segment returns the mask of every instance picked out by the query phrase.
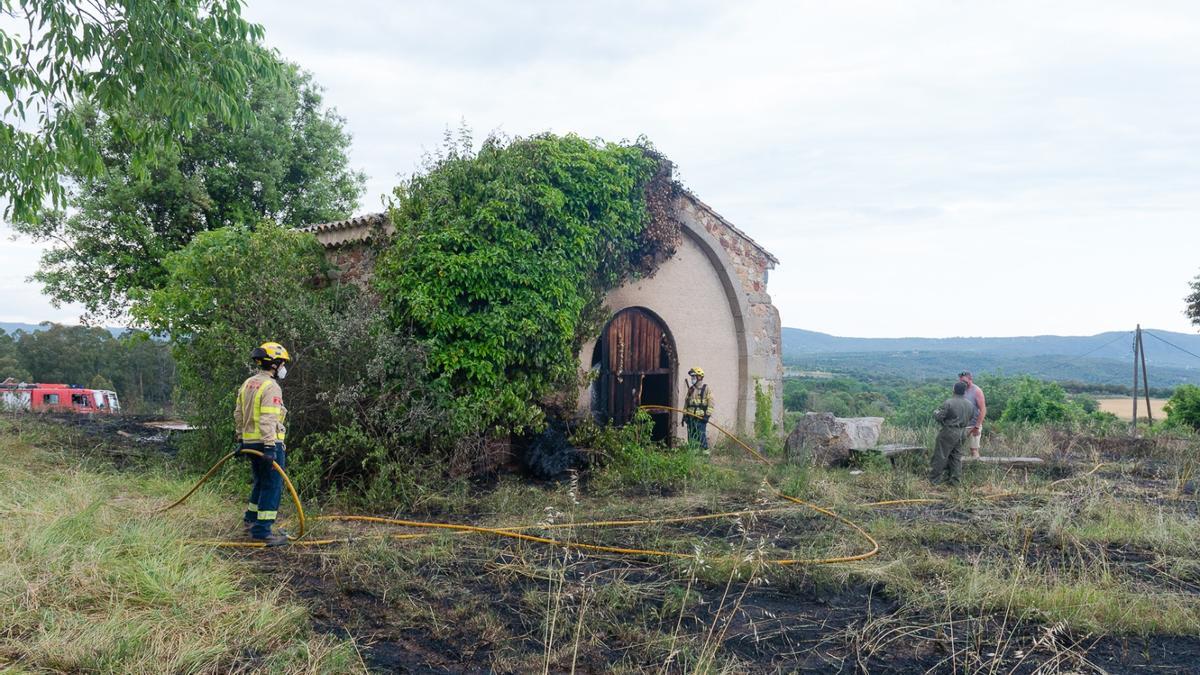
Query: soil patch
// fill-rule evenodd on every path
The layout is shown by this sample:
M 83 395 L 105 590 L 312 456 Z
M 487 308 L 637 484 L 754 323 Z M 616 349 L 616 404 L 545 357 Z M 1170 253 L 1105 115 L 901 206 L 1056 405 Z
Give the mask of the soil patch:
M 735 582 L 727 595 L 724 585 L 696 582 L 680 630 L 680 635 L 712 635 L 720 641 L 719 654 L 747 672 L 864 673 L 952 672 L 968 664 L 986 670 L 996 663 L 998 672 L 1098 672 L 1188 672 L 1200 656 L 1200 638 L 1168 636 L 1137 638 L 1077 636 L 1034 622 L 1014 622 L 992 613 L 952 620 L 908 612 L 882 587 L 865 584 L 831 585 L 799 573 L 745 589 Z M 322 562 L 322 556 L 283 551 L 233 554 L 271 558 L 271 578 L 287 585 L 296 600 L 309 606 L 316 631 L 355 639 L 373 673 L 459 673 L 522 672 L 521 655 L 534 663 L 543 654 L 541 617 L 522 599 L 528 591 L 546 589 L 546 579 L 496 575 L 486 564 L 468 562 L 413 572 L 427 582 L 399 593 L 368 587 L 342 568 Z M 648 563 L 585 558 L 568 569 L 567 586 L 589 579 L 601 593 L 606 567 L 629 600 L 608 622 L 600 622 L 580 645 L 577 672 L 604 673 L 618 663 L 639 663 L 633 651 L 643 646 L 647 616 L 659 616 L 670 625 L 678 615 L 678 606 L 667 607 L 656 593 L 641 594 L 639 586 L 661 584 L 664 570 Z M 492 629 L 481 629 L 481 623 L 462 620 L 466 611 L 492 614 Z M 1144 555 L 1128 552 L 1133 564 L 1145 564 Z M 639 665 L 657 668 L 662 657 Z M 974 553 L 974 547 L 966 547 L 957 553 Z
M 19 434 L 27 424 L 31 427 L 48 423 L 64 428 L 68 431 L 57 438 L 71 449 L 83 455 L 100 456 L 110 460 L 117 469 L 132 469 L 145 459 L 162 454 L 173 455 L 178 451 L 176 443 L 179 434 L 188 432 L 177 431 L 151 426 L 152 423 L 167 421 L 164 417 L 139 415 L 90 415 L 70 413 L 24 413 L 18 416 L 8 416 L 14 422 L 8 429 L 8 433 Z

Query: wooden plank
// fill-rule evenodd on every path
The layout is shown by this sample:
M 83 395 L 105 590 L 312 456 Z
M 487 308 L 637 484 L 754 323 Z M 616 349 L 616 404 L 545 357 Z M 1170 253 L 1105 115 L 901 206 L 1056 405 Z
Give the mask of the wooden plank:
M 633 369 L 640 373 L 646 371 L 648 358 L 647 355 L 648 349 L 646 343 L 649 331 L 646 318 L 642 313 L 635 310 L 636 344 L 636 353 L 633 359 Z
M 961 459 L 964 463 L 971 462 L 978 462 L 988 464 L 1011 466 L 1034 466 L 1044 464 L 1044 460 L 1040 458 L 1030 457 L 1005 457 L 991 456 L 977 457 L 965 456 Z
M 964 463 L 975 462 L 986 464 L 1004 466 L 1037 466 L 1045 463 L 1044 459 L 1033 457 L 1010 457 L 988 456 L 976 458 L 968 455 L 961 458 Z M 850 450 L 851 454 L 877 454 L 894 461 L 895 457 L 912 452 L 922 452 L 929 449 L 923 446 L 900 444 L 886 444 L 875 448 Z
M 651 362 L 651 339 L 653 327 L 648 317 L 639 312 L 640 333 L 639 342 L 638 369 L 640 373 L 644 373 L 652 367 Z
M 886 444 L 877 448 L 885 457 L 890 457 L 910 452 L 927 450 L 924 446 L 920 446 L 901 444 Z
M 870 453 L 879 454 L 885 457 L 890 457 L 911 452 L 928 450 L 924 446 L 920 446 L 901 444 L 887 444 L 873 448 L 857 449 L 851 449 L 850 453 Z

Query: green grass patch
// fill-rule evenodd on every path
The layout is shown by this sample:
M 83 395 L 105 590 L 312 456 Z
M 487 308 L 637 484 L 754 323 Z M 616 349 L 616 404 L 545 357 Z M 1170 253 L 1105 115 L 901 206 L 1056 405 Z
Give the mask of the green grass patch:
M 228 672 L 234 670 L 272 670 L 290 672 L 352 672 L 364 670 L 356 650 L 350 643 L 310 634 L 304 608 L 283 601 L 276 591 L 255 590 L 243 566 L 206 549 L 183 543 L 215 521 L 236 518 L 237 506 L 200 496 L 179 514 L 155 514 L 165 494 L 182 494 L 188 484 L 157 475 L 139 478 L 71 465 L 55 454 L 56 435 L 37 425 L 0 422 L 0 580 L 0 660 L 35 670 L 102 672 Z
M 1104 574 L 1058 574 L 1045 570 L 1032 570 L 1025 573 L 1018 569 L 989 564 L 967 567 L 962 571 L 960 593 L 950 599 L 962 607 L 980 606 L 1049 622 L 1063 622 L 1077 629 L 1141 635 L 1158 634 L 1195 634 L 1200 631 L 1200 607 L 1195 598 L 1187 595 L 1159 590 L 1149 593 L 1121 579 Z
M 670 447 L 650 441 L 652 425 L 648 414 L 639 411 L 633 422 L 623 427 L 602 426 L 594 424 L 586 424 L 577 429 L 571 439 L 577 446 L 589 449 L 595 459 L 589 489 L 597 494 L 612 494 L 626 491 L 655 492 L 686 490 L 689 486 L 704 485 L 719 487 L 735 479 L 713 465 L 711 459 L 693 446 Z
M 1158 505 L 1134 502 L 1120 502 L 1104 500 L 1092 503 L 1083 509 L 1077 520 L 1063 524 L 1063 530 L 1084 541 L 1118 544 L 1128 544 L 1157 551 L 1161 553 L 1192 554 L 1200 553 L 1200 519 L 1184 515 Z

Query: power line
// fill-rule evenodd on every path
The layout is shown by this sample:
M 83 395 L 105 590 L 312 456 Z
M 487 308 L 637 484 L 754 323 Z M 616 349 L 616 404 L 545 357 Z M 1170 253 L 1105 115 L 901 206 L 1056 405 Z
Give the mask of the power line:
M 1192 356 L 1200 360 L 1200 356 L 1190 351 L 1172 343 L 1148 331 L 1144 330 L 1142 332 L 1176 349 Z
M 1076 359 L 1081 359 L 1106 347 L 1120 340 L 1128 337 L 1133 331 L 1126 331 L 1115 338 L 1104 344 L 1080 355 L 1069 358 Z

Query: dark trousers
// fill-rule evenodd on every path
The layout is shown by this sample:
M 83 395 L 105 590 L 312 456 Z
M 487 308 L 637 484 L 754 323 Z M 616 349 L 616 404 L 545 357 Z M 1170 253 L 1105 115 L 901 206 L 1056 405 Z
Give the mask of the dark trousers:
M 930 480 L 935 483 L 941 481 L 944 474 L 948 474 L 948 482 L 955 485 L 960 481 L 962 473 L 962 448 L 966 439 L 966 429 L 955 427 L 943 427 L 937 435 L 933 457 L 931 463 L 931 471 Z
M 266 453 L 265 457 L 250 455 L 252 478 L 252 488 L 247 509 L 244 515 L 244 521 L 251 524 L 251 537 L 258 539 L 269 537 L 276 518 L 281 498 L 282 484 L 282 476 L 273 468 L 272 461 L 279 464 L 281 469 L 286 469 L 286 451 L 283 443 L 277 442 L 272 451 L 265 451 L 262 443 L 243 443 L 241 448 L 256 450 Z
M 707 421 L 690 416 L 686 416 L 685 419 L 689 444 L 695 444 L 706 451 L 709 447 L 707 437 Z

